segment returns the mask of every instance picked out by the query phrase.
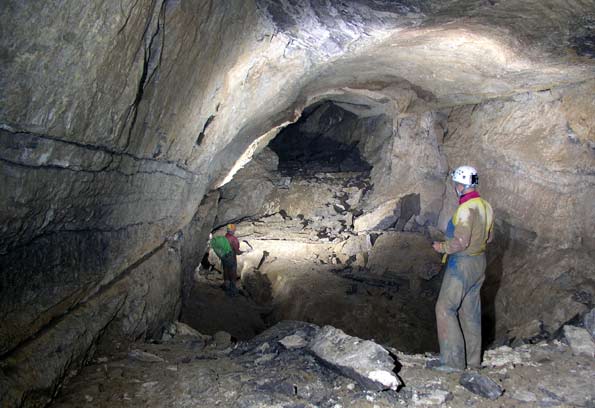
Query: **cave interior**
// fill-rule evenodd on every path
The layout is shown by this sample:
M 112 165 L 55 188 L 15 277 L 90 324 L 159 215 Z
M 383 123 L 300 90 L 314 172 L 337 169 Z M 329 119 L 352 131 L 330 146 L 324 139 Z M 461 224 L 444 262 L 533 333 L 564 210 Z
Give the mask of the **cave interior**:
M 396 361 L 402 392 L 375 394 L 380 407 L 414 403 L 433 383 L 420 359 L 439 353 L 435 309 L 445 269 L 431 242 L 443 240 L 446 226 L 458 203 L 449 174 L 461 164 L 474 166 L 480 174 L 479 191 L 495 211 L 494 240 L 488 245 L 485 278 L 481 291 L 483 360 L 494 363 L 496 352 L 525 353 L 541 363 L 514 363 L 530 370 L 548 360 L 566 375 L 561 382 L 544 374 L 493 371 L 508 388 L 504 400 L 586 406 L 595 400 L 589 381 L 595 380 L 595 362 L 579 357 L 595 353 L 595 41 L 595 4 L 590 0 L 565 1 L 425 0 L 276 1 L 128 0 L 113 2 L 66 0 L 57 8 L 53 2 L 12 1 L 1 4 L 0 59 L 0 406 L 175 406 L 284 406 L 333 406 L 330 401 L 357 401 L 366 407 L 365 380 L 347 384 L 351 371 L 334 372 L 309 354 L 277 343 L 284 337 L 298 336 L 310 347 L 321 332 L 356 337 L 367 347 L 379 346 Z M 239 296 L 229 298 L 223 290 L 222 264 L 209 246 L 209 235 L 222 235 L 233 222 L 243 253 L 238 256 Z M 432 388 L 444 399 L 465 407 L 470 401 L 458 391 Z M 244 375 L 244 396 L 234 395 L 232 383 Z M 153 381 L 150 362 L 166 371 Z M 573 346 L 575 337 L 586 343 L 579 353 Z M 579 378 L 572 389 L 567 387 L 571 376 Z

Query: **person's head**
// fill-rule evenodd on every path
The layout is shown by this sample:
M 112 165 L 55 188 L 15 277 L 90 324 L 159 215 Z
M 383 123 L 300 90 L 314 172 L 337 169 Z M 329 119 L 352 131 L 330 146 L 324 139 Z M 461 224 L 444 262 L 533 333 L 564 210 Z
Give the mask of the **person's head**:
M 228 224 L 227 227 L 227 233 L 234 235 L 236 230 L 236 225 L 234 224 Z
M 464 165 L 459 167 L 453 171 L 452 176 L 452 180 L 454 183 L 455 191 L 459 197 L 465 194 L 475 190 L 479 183 L 479 180 L 477 170 L 473 167 Z

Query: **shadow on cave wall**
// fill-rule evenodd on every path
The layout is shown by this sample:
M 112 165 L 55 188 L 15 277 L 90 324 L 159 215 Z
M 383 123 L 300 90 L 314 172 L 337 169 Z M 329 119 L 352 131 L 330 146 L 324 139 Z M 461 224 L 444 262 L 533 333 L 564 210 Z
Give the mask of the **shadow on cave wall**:
M 510 232 L 511 226 L 506 223 L 500 223 L 494 227 L 495 234 L 493 242 L 489 247 L 487 253 L 487 265 L 485 274 L 486 276 L 481 292 L 482 306 L 482 341 L 484 349 L 493 344 L 496 339 L 496 297 L 500 289 L 503 270 L 503 259 L 510 245 Z

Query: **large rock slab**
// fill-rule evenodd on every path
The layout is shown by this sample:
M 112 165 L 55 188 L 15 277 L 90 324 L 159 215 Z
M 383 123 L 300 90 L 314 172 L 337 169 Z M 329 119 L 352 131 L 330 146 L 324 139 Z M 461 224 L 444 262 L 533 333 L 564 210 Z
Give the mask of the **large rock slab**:
M 352 378 L 364 387 L 375 390 L 396 389 L 402 384 L 394 372 L 395 363 L 387 350 L 374 342 L 347 335 L 342 330 L 329 326 L 324 326 L 310 342 L 309 349 L 313 354 L 326 364 L 348 377 Z
M 595 357 L 595 343 L 590 335 L 588 331 L 582 328 L 566 325 L 563 329 L 565 337 L 569 344 L 573 354 L 578 355 L 589 357 Z
M 588 313 L 584 316 L 584 324 L 585 328 L 589 333 L 595 342 L 595 308 Z
M 359 232 L 378 230 L 385 230 L 395 225 L 400 216 L 400 210 L 399 199 L 391 199 L 371 211 L 359 217 L 354 220 L 354 231 Z
M 266 148 L 258 154 L 242 169 L 238 172 L 230 182 L 221 188 L 221 199 L 219 203 L 216 224 L 221 225 L 244 218 L 262 216 L 274 213 L 279 210 L 279 200 L 271 195 L 278 184 L 280 178 L 276 171 L 278 163 L 278 157 L 270 148 Z

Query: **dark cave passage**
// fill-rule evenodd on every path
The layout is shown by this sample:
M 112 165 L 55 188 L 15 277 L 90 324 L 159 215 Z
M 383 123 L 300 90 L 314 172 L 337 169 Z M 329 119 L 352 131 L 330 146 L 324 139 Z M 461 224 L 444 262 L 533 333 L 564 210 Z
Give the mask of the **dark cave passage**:
M 269 143 L 269 147 L 276 153 L 279 158 L 278 170 L 284 175 L 291 176 L 298 175 L 302 176 L 311 175 L 318 172 L 325 173 L 354 172 L 365 173 L 370 171 L 372 166 L 363 158 L 358 146 L 367 135 L 357 133 L 359 117 L 355 114 L 340 107 L 331 101 L 325 101 L 306 108 L 301 117 L 297 122 L 286 127 Z

